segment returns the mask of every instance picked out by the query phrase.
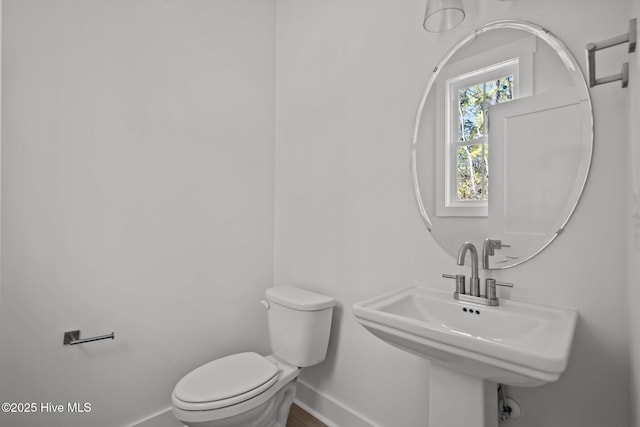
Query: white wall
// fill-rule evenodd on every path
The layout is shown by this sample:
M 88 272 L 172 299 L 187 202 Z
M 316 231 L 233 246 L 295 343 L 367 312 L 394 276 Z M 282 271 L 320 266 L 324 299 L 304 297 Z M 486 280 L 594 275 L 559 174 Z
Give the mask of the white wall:
M 272 282 L 273 227 L 274 73 L 274 2 L 259 0 L 111 0 L 5 0 L 3 22 L 2 286 L 0 314 L 0 400 L 12 402 L 89 402 L 93 406 L 90 415 L 0 414 L 2 426 L 114 426 L 127 424 L 168 407 L 173 386 L 185 373 L 204 362 L 228 353 L 248 349 L 267 351 L 265 314 L 258 301 Z M 115 332 L 116 340 L 71 347 L 62 346 L 63 331 L 80 328 L 84 337 Z
M 628 183 L 629 181 L 628 242 L 628 274 L 627 281 L 629 288 L 629 313 L 632 372 L 631 378 L 632 420 L 630 424 L 635 427 L 640 427 L 640 313 L 637 309 L 637 305 L 640 300 L 640 165 L 640 132 L 637 127 L 637 120 L 640 115 L 640 55 L 636 46 L 636 53 L 629 55 L 628 59 L 630 70 L 628 125 L 628 159 L 627 164 L 629 168 Z M 640 18 L 640 0 L 632 0 L 629 17 Z
M 628 14 L 606 1 L 468 2 L 468 19 L 459 29 L 437 36 L 421 30 L 424 1 L 352 0 L 278 0 L 275 55 L 273 3 L 255 0 L 177 1 L 141 0 L 5 0 L 3 19 L 2 288 L 0 312 L 0 401 L 92 402 L 90 415 L 0 415 L 0 424 L 15 426 L 121 426 L 167 407 L 172 386 L 188 369 L 225 353 L 251 348 L 266 350 L 263 314 L 255 302 L 274 277 L 277 284 L 297 284 L 334 296 L 339 300 L 328 361 L 304 372 L 302 381 L 321 393 L 305 401 L 312 405 L 326 398 L 381 426 L 412 427 L 426 424 L 429 368 L 427 362 L 383 344 L 356 324 L 349 309 L 353 302 L 410 283 L 449 287 L 439 275 L 459 270 L 423 229 L 411 192 L 408 155 L 414 114 L 428 73 L 454 41 L 477 25 L 497 19 L 526 19 L 544 26 L 565 41 L 584 66 L 583 44 L 625 32 Z M 637 302 L 638 252 L 629 251 L 629 272 L 622 252 L 626 233 L 638 230 L 624 206 L 625 164 L 638 170 L 637 157 L 627 156 L 626 139 L 635 155 L 638 134 L 625 120 L 637 116 L 637 96 L 631 96 L 631 114 L 624 99 L 637 91 L 637 67 L 628 92 L 613 84 L 593 89 L 597 135 L 592 173 L 584 198 L 566 231 L 539 257 L 497 277 L 516 282 L 512 297 L 579 307 L 581 316 L 570 367 L 559 382 L 539 388 L 510 390 L 523 406 L 523 416 L 514 426 L 627 426 L 630 404 L 628 396 L 629 358 L 626 285 Z M 79 327 L 85 336 L 115 331 L 116 340 L 69 348 L 61 345 L 63 331 Z M 277 66 L 275 261 L 272 267 L 273 221 L 273 141 L 274 54 Z M 637 360 L 640 349 L 636 331 L 631 336 Z M 640 9 L 639 0 L 631 0 L 635 16 Z M 637 366 L 633 381 L 640 386 Z
M 323 402 L 335 402 L 383 427 L 414 427 L 427 424 L 429 363 L 384 344 L 355 323 L 350 308 L 354 302 L 411 283 L 451 288 L 439 275 L 461 271 L 424 230 L 410 189 L 409 146 L 417 104 L 430 71 L 449 48 L 475 26 L 498 19 L 524 19 L 546 27 L 566 43 L 584 68 L 584 45 L 624 33 L 628 19 L 625 1 L 584 0 L 521 2 L 468 2 L 468 18 L 459 29 L 436 36 L 421 29 L 425 0 L 401 2 L 385 0 L 278 0 L 276 35 L 277 69 L 275 247 L 274 281 L 299 284 L 336 297 L 339 302 L 328 359 L 324 364 L 304 371 L 301 381 L 320 393 L 305 402 L 319 409 Z M 558 382 L 537 388 L 509 390 L 522 406 L 522 417 L 509 425 L 524 427 L 555 426 L 627 426 L 629 422 L 629 354 L 626 291 L 626 166 L 626 92 L 614 83 L 592 89 L 596 124 L 596 144 L 591 174 L 583 199 L 565 232 L 542 254 L 520 267 L 496 274 L 497 278 L 517 283 L 511 297 L 537 302 L 579 307 L 580 318 L 569 368 Z M 626 53 L 612 62 L 616 73 Z M 610 70 L 605 65 L 600 71 L 606 75 Z

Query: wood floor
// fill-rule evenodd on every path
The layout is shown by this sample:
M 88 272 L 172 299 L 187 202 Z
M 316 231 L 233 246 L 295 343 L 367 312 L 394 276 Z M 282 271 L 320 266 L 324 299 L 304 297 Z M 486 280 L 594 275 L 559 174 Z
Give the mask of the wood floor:
M 321 422 L 305 411 L 294 403 L 291 407 L 286 427 L 328 427 L 327 425 Z

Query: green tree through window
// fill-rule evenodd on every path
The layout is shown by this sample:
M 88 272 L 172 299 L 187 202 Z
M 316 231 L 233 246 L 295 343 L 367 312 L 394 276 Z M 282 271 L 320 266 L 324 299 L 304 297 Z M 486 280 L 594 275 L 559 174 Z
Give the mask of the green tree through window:
M 512 100 L 514 96 L 514 75 L 512 74 L 457 89 L 457 125 L 456 174 L 456 201 L 473 201 L 488 200 L 489 194 L 489 167 L 488 156 L 489 146 L 488 136 L 489 106 Z

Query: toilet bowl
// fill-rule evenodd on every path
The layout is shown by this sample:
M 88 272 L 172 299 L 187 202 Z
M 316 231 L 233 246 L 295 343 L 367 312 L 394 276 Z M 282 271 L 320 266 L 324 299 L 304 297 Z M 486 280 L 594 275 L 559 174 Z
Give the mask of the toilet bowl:
M 291 404 L 295 396 L 296 382 L 300 369 L 276 358 L 272 355 L 265 357 L 252 352 L 234 354 L 208 363 L 187 374 L 176 386 L 172 395 L 172 409 L 174 416 L 189 426 L 206 427 L 220 427 L 243 426 L 248 427 L 285 426 Z
M 265 357 L 254 352 L 238 353 L 223 357 L 196 368 L 181 379 L 175 387 L 171 398 L 173 415 L 189 427 L 284 427 L 296 392 L 296 380 L 302 368 L 323 362 L 328 344 L 332 312 L 335 301 L 331 298 L 293 287 L 277 287 L 266 290 L 267 301 L 263 301 L 268 310 L 270 338 L 273 354 Z

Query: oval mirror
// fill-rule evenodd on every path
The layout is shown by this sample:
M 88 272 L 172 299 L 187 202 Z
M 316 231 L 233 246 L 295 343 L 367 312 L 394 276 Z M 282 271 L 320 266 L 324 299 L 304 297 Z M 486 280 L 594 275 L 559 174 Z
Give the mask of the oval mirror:
M 535 256 L 562 232 L 577 205 L 588 176 L 593 146 L 593 118 L 590 97 L 584 77 L 575 59 L 562 42 L 546 30 L 536 25 L 520 21 L 500 21 L 485 25 L 462 39 L 441 61 L 430 76 L 418 109 L 412 145 L 412 174 L 415 194 L 424 223 L 439 244 L 454 257 L 463 242 L 470 241 L 480 250 L 486 238 L 502 242 L 484 267 L 495 269 L 515 266 Z

